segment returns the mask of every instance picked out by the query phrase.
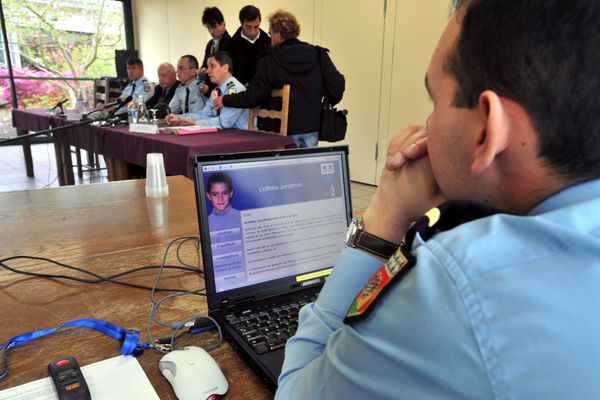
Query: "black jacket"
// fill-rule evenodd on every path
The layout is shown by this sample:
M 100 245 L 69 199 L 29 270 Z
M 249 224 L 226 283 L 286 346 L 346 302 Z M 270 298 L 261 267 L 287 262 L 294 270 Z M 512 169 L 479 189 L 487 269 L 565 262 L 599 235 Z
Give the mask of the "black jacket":
M 163 91 L 163 88 L 159 85 L 155 85 L 154 90 L 154 94 L 146 102 L 146 107 L 150 109 L 154 107 L 158 104 Z M 171 87 L 168 91 L 166 96 L 163 102 L 168 105 L 174 95 L 177 88 L 181 83 L 180 81 L 176 81 Z
M 219 42 L 218 46 L 217 51 L 227 51 L 229 42 L 231 39 L 231 37 L 226 30 L 225 30 Z M 205 50 L 204 58 L 201 65 L 202 69 L 207 67 L 207 60 L 211 53 L 212 37 L 207 43 Z
M 242 29 L 240 26 L 229 42 L 227 50 L 231 57 L 233 62 L 233 75 L 242 83 L 246 85 L 251 81 L 255 74 L 256 70 L 256 66 L 260 57 L 271 49 L 271 39 L 261 28 L 259 37 L 253 44 L 241 36 Z
M 270 103 L 270 94 L 273 89 L 281 88 L 284 84 L 289 83 L 291 87 L 288 122 L 288 134 L 298 134 L 319 131 L 320 125 L 321 101 L 322 97 L 326 97 L 333 105 L 338 103 L 342 98 L 345 87 L 345 78 L 336 68 L 327 53 L 329 51 L 294 39 L 289 39 L 274 48 L 259 60 L 255 75 L 246 92 L 223 96 L 223 105 L 227 107 L 242 108 L 252 108 L 260 105 L 264 106 Z M 321 51 L 321 66 L 319 63 L 317 51 Z

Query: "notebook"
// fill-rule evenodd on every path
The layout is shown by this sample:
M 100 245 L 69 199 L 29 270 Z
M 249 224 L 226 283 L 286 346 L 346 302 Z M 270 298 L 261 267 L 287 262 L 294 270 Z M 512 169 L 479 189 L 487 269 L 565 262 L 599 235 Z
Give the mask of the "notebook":
M 283 362 L 285 342 L 296 332 L 298 309 L 315 299 L 343 246 L 344 237 L 351 218 L 351 201 L 348 171 L 347 146 L 197 156 L 193 160 L 200 233 L 209 315 L 219 322 L 226 338 L 235 350 L 245 358 L 271 389 L 275 390 Z

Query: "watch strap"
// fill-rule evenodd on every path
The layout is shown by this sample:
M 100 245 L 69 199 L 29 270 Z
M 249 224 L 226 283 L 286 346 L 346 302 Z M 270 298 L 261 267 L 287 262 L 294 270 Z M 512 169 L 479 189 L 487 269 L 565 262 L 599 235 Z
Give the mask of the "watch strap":
M 359 229 L 353 241 L 353 247 L 360 249 L 385 259 L 389 259 L 396 251 L 398 249 L 399 245 L 387 241 L 360 229 Z

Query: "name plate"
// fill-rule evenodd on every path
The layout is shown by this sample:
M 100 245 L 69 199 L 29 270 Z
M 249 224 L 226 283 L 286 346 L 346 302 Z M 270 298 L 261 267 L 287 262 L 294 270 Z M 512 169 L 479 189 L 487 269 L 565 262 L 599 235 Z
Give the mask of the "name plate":
M 67 110 L 66 113 L 66 117 L 67 121 L 79 121 L 82 119 L 83 115 L 83 113 L 82 112 L 78 112 L 74 110 Z
M 159 130 L 158 126 L 153 124 L 148 124 L 132 123 L 130 124 L 129 125 L 129 131 L 132 132 L 141 133 L 154 134 L 158 134 Z

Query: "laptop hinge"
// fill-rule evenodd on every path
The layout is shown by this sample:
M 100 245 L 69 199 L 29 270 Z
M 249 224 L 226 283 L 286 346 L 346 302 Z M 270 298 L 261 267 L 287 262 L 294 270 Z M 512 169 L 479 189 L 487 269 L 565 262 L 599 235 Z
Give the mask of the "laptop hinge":
M 248 302 L 252 302 L 255 301 L 255 296 L 240 296 L 236 297 L 228 298 L 221 300 L 221 305 L 225 307 L 233 306 Z

